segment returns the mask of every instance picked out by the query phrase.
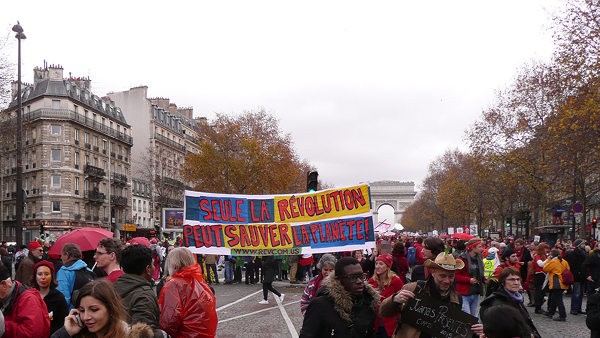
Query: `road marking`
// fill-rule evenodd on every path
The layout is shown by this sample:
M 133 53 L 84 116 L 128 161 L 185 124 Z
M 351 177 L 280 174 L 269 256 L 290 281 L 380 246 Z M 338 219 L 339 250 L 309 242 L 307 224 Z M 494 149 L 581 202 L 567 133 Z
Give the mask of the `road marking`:
M 219 319 L 218 324 L 224 323 L 229 321 L 237 319 L 267 311 L 272 310 L 276 307 L 272 306 L 267 308 L 259 310 L 253 312 L 240 315 L 231 318 L 220 320 Z M 293 301 L 295 302 L 286 303 L 285 306 L 295 304 L 301 302 L 299 301 Z
M 289 317 L 280 300 L 279 297 L 275 297 L 277 303 L 281 313 L 284 318 L 285 321 L 291 334 L 292 338 L 298 338 L 299 336 L 292 323 L 290 318 Z
M 222 306 L 221 307 L 216 309 L 217 313 L 218 312 L 224 309 L 242 301 L 251 297 L 257 294 L 262 292 L 262 290 L 258 290 L 260 291 L 257 291 L 244 297 L 233 302 Z

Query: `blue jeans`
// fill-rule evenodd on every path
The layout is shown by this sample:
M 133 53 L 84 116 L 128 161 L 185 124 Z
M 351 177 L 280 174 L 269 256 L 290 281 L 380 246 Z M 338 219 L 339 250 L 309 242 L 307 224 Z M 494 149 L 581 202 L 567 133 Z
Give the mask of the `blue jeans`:
M 574 312 L 581 312 L 582 310 L 582 304 L 584 289 L 584 284 L 580 282 L 574 282 L 572 286 L 573 290 L 571 304 L 571 311 Z
M 225 274 L 225 279 L 228 283 L 229 282 L 233 280 L 233 265 L 231 262 L 227 261 L 224 262 Z
M 476 317 L 476 314 L 479 300 L 479 296 L 480 295 L 476 294 L 474 295 L 466 296 L 462 295 L 463 302 L 463 306 L 462 308 L 463 312 L 470 314 Z

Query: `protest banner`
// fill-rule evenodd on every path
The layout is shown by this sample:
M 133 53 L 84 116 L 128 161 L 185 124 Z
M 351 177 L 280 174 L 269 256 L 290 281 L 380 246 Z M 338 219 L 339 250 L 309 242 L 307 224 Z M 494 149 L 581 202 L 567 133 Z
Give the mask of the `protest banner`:
M 428 334 L 435 338 L 471 338 L 473 334 L 471 330 L 471 326 L 478 323 L 478 319 L 462 311 L 460 307 L 451 306 L 448 302 L 444 302 L 431 297 L 427 294 L 423 293 L 418 293 L 408 301 L 403 309 L 401 317 L 402 322 Z
M 189 191 L 185 191 L 184 218 L 182 230 L 183 244 L 195 253 L 246 255 L 283 255 L 348 251 L 374 247 L 375 241 L 368 184 L 340 189 L 335 189 L 292 195 L 243 195 L 217 194 Z

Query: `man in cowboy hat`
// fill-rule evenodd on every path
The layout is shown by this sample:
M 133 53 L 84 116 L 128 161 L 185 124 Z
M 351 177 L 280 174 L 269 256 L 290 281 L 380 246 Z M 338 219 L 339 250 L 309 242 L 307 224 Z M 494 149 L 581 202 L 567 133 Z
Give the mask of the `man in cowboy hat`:
M 393 317 L 399 314 L 398 322 L 400 326 L 395 329 L 394 338 L 404 338 L 408 337 L 413 338 L 421 337 L 421 331 L 414 327 L 402 322 L 402 314 L 406 309 L 405 305 L 410 298 L 414 298 L 416 293 L 425 293 L 431 297 L 448 303 L 453 307 L 460 310 L 462 306 L 462 298 L 456 291 L 453 285 L 455 277 L 455 272 L 464 268 L 464 262 L 460 260 L 456 260 L 452 255 L 442 252 L 435 258 L 435 262 L 428 258 L 424 265 L 431 269 L 431 276 L 424 282 L 420 281 L 407 284 L 398 292 L 392 296 L 387 298 L 381 303 L 380 310 L 381 317 Z M 475 324 L 470 328 L 474 333 L 479 335 L 483 334 L 483 324 Z

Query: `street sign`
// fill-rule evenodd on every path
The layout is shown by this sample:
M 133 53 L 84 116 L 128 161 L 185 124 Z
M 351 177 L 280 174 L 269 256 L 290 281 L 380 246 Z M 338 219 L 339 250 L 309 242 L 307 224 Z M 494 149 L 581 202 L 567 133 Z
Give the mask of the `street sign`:
M 573 210 L 573 212 L 578 213 L 582 213 L 584 208 L 582 203 L 575 203 L 572 208 Z

